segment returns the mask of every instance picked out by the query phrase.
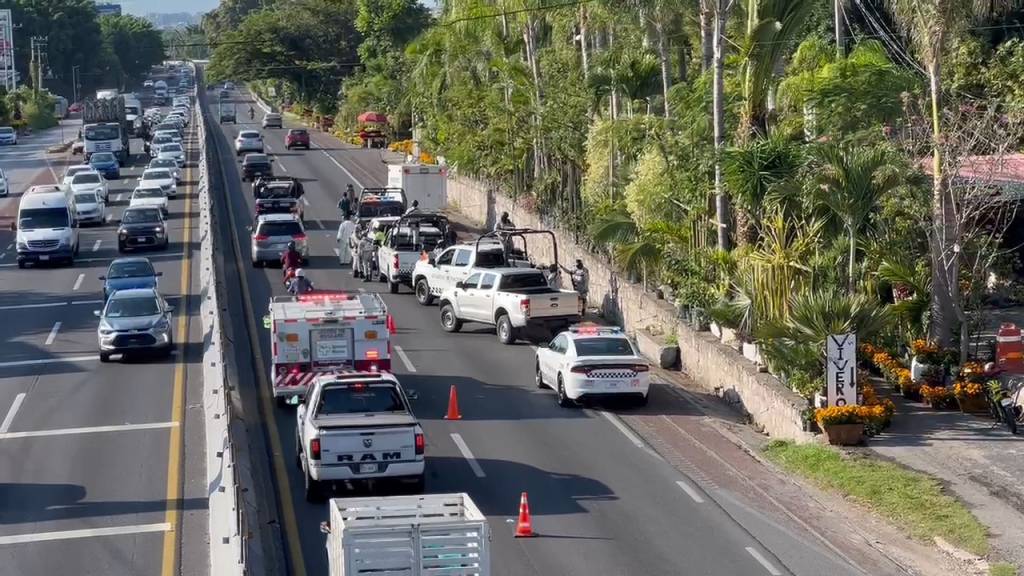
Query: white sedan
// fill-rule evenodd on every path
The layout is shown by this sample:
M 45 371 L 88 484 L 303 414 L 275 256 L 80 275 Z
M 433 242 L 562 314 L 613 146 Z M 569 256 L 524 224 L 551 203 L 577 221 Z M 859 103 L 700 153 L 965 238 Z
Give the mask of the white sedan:
M 264 153 L 264 144 L 262 136 L 258 131 L 248 130 L 243 130 L 237 136 L 234 143 L 236 155 L 240 155 L 251 152 Z
M 134 190 L 129 204 L 129 208 L 140 207 L 155 207 L 160 209 L 165 217 L 168 213 L 168 199 L 166 194 L 162 188 L 154 186 L 140 186 Z
M 633 397 L 641 405 L 647 404 L 650 382 L 649 365 L 638 353 L 630 339 L 618 328 L 593 325 L 578 325 L 560 333 L 548 343 L 538 347 L 536 354 L 536 383 L 539 388 L 549 387 L 556 391 L 558 404 L 563 407 L 576 407 L 581 400 L 617 396 Z
M 72 193 L 87 192 L 95 192 L 101 196 L 105 202 L 108 198 L 109 191 L 107 181 L 98 172 L 90 170 L 91 171 L 81 171 L 72 176 L 68 186 Z
M 66 188 L 70 187 L 72 178 L 77 174 L 83 172 L 91 172 L 95 171 L 91 165 L 87 164 L 82 164 L 68 167 L 65 172 L 61 185 Z
M 176 181 L 172 172 L 165 168 L 147 168 L 142 174 L 138 181 L 140 186 L 151 187 L 161 187 L 167 196 L 172 198 L 176 196 Z
M 154 133 L 154 138 L 165 136 L 170 137 L 170 142 L 181 143 L 182 139 L 181 135 L 178 131 L 174 130 L 159 130 Z
M 182 176 L 182 170 L 173 159 L 165 158 L 155 158 L 150 161 L 146 169 L 160 168 L 169 170 L 174 177 L 176 182 L 180 183 Z
M 77 217 L 80 223 L 104 224 L 106 221 L 106 204 L 104 199 L 98 192 L 92 191 L 83 191 L 74 193 L 75 199 L 75 206 Z
M 172 143 L 161 146 L 157 155 L 157 158 L 166 158 L 173 159 L 179 167 L 183 166 L 185 160 L 184 149 L 180 143 Z

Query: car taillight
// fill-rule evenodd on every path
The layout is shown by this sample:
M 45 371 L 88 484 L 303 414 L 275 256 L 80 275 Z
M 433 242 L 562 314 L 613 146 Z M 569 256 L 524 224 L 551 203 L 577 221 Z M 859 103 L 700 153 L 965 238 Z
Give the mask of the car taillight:
M 259 234 L 255 236 L 254 235 L 254 240 L 259 241 L 265 241 L 269 239 L 269 236 Z
M 399 256 L 395 255 L 393 259 L 393 268 L 396 270 L 400 269 L 399 268 Z
M 647 365 L 637 365 L 633 366 L 633 371 L 638 372 L 645 372 L 649 371 L 649 366 Z
M 292 235 L 293 240 L 300 241 L 306 241 L 306 236 L 307 235 L 303 234 Z
M 415 436 L 415 455 L 423 455 L 425 451 L 425 436 L 421 433 L 417 433 Z
M 570 369 L 570 372 L 574 373 L 583 374 L 589 374 L 591 368 L 584 366 L 575 366 Z
M 315 438 L 310 441 L 310 454 L 309 456 L 311 460 L 321 460 L 321 443 L 319 438 Z
M 524 316 L 529 317 L 530 313 L 530 300 L 527 298 L 525 298 L 520 300 L 520 309 Z

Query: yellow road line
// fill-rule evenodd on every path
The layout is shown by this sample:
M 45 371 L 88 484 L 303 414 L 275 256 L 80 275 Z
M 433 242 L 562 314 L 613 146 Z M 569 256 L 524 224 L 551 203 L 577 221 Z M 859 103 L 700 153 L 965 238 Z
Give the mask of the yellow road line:
M 191 285 L 190 248 L 192 213 L 192 201 L 191 194 L 196 190 L 192 178 L 192 168 L 191 163 L 186 169 L 186 180 L 189 184 L 185 191 L 183 242 L 183 257 L 181 267 L 180 301 L 178 311 L 178 324 L 175 333 L 178 338 L 178 353 L 175 369 L 172 398 L 171 421 L 179 424 L 171 430 L 169 442 L 165 522 L 172 528 L 164 533 L 161 576 L 173 576 L 177 573 L 178 553 L 177 536 L 180 518 L 182 452 L 184 428 L 184 411 L 186 346 L 188 342 L 188 314 L 187 308 Z
M 288 469 L 284 461 L 283 448 L 278 433 L 275 411 L 275 403 L 270 392 L 272 388 L 266 370 L 259 339 L 263 332 L 256 322 L 256 316 L 248 283 L 247 271 L 241 259 L 241 249 L 236 232 L 237 228 L 231 201 L 227 200 L 224 204 L 228 218 L 239 281 L 244 315 L 254 362 L 254 372 L 260 396 L 260 409 L 261 415 L 266 424 L 272 456 L 273 472 L 278 489 L 277 497 L 280 504 L 284 531 L 287 544 L 292 576 L 306 576 L 306 571 L 292 498 Z M 222 179 L 226 186 L 228 175 L 224 162 L 219 162 Z

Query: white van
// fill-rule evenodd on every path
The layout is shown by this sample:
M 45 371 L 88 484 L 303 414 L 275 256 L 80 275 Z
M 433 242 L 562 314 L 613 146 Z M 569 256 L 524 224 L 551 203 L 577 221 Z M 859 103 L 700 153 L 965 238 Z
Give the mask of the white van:
M 17 265 L 23 269 L 27 263 L 34 263 L 54 261 L 65 261 L 72 264 L 79 250 L 79 225 L 73 194 L 56 185 L 32 186 L 22 197 L 19 205 L 17 221 L 10 226 L 16 233 Z

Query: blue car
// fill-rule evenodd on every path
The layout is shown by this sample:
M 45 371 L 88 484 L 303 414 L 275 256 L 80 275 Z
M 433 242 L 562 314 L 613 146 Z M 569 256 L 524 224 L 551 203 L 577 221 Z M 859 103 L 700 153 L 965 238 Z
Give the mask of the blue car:
M 119 290 L 136 289 L 158 288 L 158 279 L 163 273 L 155 271 L 150 261 L 144 257 L 129 257 L 116 259 L 108 266 L 107 274 L 98 278 L 104 282 L 103 289 L 104 300 L 108 299 L 110 295 Z
M 89 164 L 93 169 L 101 174 L 106 179 L 120 179 L 120 167 L 117 158 L 113 153 L 105 152 L 97 152 L 92 154 L 89 160 Z

